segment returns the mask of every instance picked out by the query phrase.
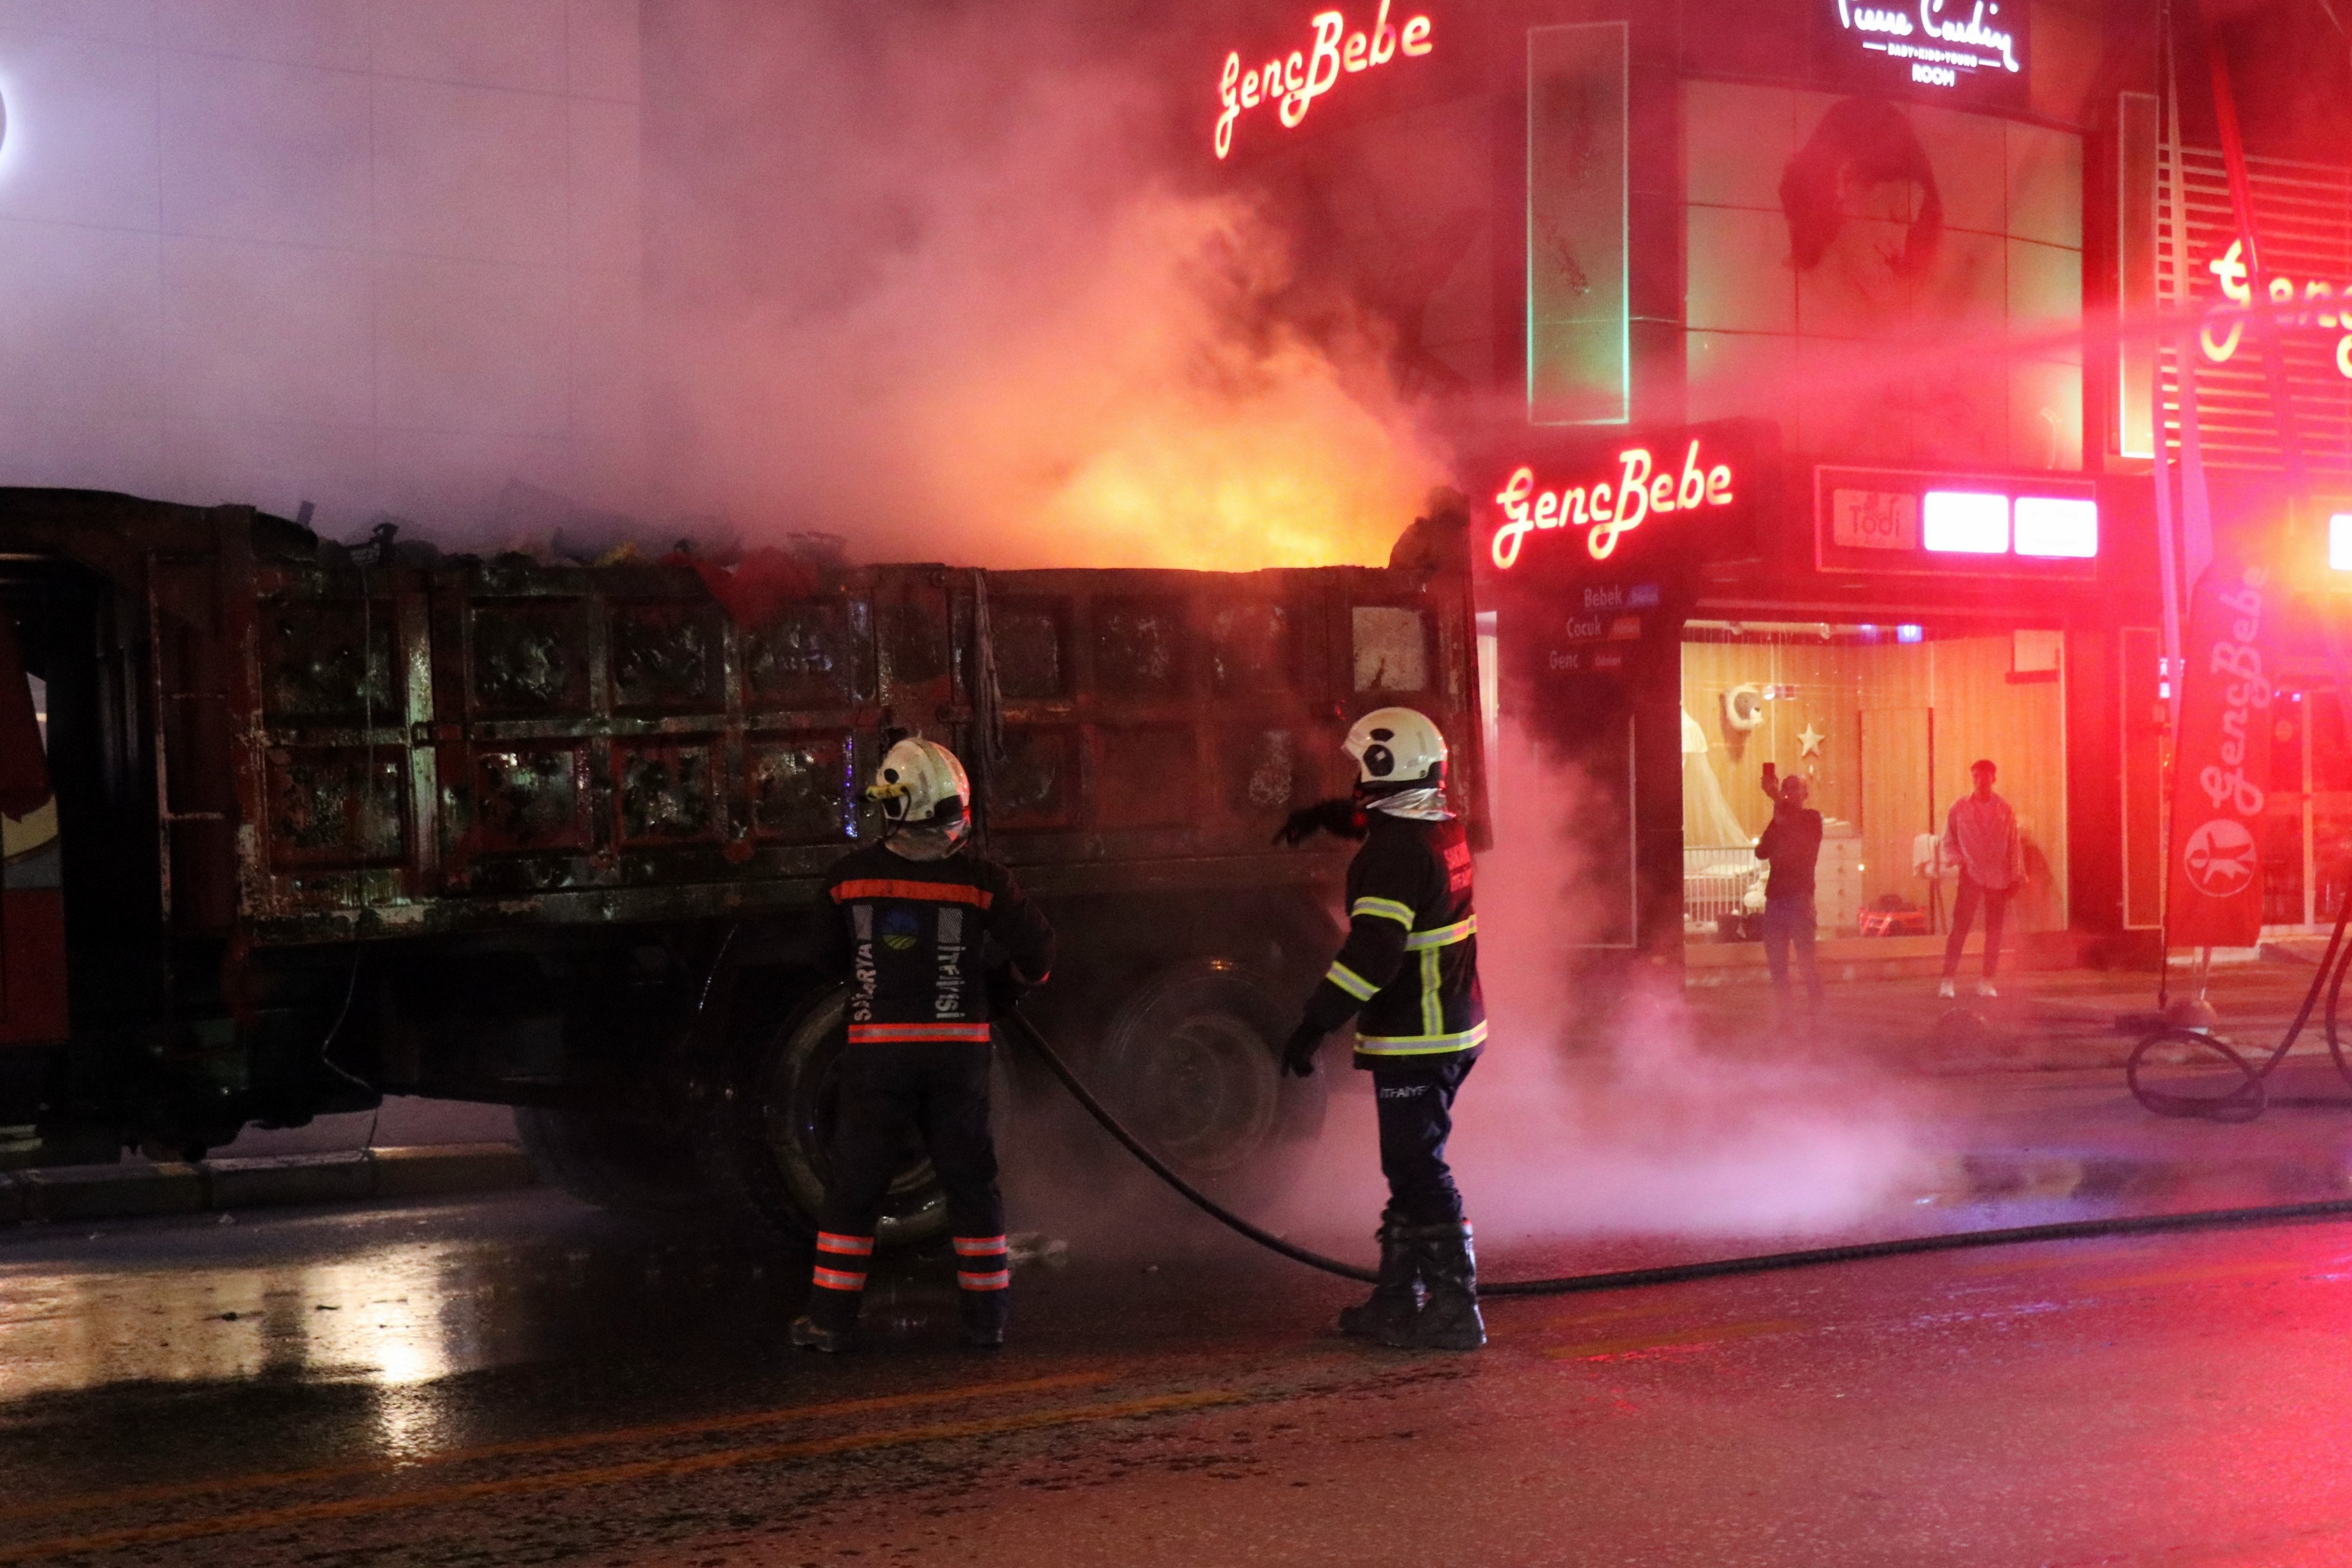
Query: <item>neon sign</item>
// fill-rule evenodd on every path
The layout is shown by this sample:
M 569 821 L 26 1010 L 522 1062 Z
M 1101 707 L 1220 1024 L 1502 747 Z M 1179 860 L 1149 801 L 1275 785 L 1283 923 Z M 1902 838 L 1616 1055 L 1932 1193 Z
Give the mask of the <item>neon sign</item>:
M 1347 32 L 1344 14 L 1336 9 L 1320 12 L 1310 18 L 1315 39 L 1308 48 L 1273 58 L 1259 68 L 1245 69 L 1239 50 L 1227 55 L 1218 88 L 1222 110 L 1215 123 L 1213 148 L 1220 161 L 1229 156 L 1235 126 L 1244 113 L 1264 104 L 1273 103 L 1285 129 L 1297 129 L 1317 99 L 1332 90 L 1343 74 L 1355 74 L 1387 65 L 1399 56 L 1420 58 L 1433 52 L 1433 24 L 1427 15 L 1415 15 L 1396 27 L 1389 21 L 1392 0 L 1381 0 L 1376 22 L 1369 31 Z
M 2267 279 L 2267 290 L 2277 325 L 2284 329 L 2343 332 L 2333 357 L 2336 369 L 2346 379 L 2352 379 L 2352 284 L 2340 290 L 2326 282 L 2313 280 L 2300 286 L 2288 277 L 2273 276 Z M 2224 254 L 2207 265 L 2231 305 L 2214 305 L 2200 331 L 2200 349 L 2207 361 L 2218 364 L 2231 361 L 2241 345 L 2245 326 L 2244 311 L 2254 302 L 2249 269 L 2243 258 L 2243 240 L 2234 240 Z M 2217 342 L 2213 331 L 2215 320 L 2230 317 L 2226 336 Z M 2300 300 L 2301 310 L 2289 311 Z
M 1496 531 L 1491 547 L 1492 563 L 1501 571 L 1514 567 L 1530 531 L 1574 527 L 1586 530 L 1586 546 L 1592 560 L 1609 560 L 1625 532 L 1642 525 L 1650 516 L 1733 506 L 1735 475 L 1729 464 L 1703 465 L 1700 440 L 1692 439 L 1679 469 L 1659 469 L 1647 446 L 1628 447 L 1617 453 L 1618 477 L 1538 492 L 1533 467 L 1517 467 L 1496 499 L 1507 520 Z
M 2002 24 L 2000 0 L 1977 0 L 1963 20 L 1955 7 L 1947 15 L 1951 0 L 1921 0 L 1914 6 L 1890 6 L 1836 0 L 1837 22 L 1844 33 L 1860 36 L 1862 48 L 1883 57 L 1893 66 L 1906 68 L 1910 82 L 1935 88 L 1954 89 L 1980 72 L 2000 77 L 2021 72 L 2020 31 L 2015 21 Z

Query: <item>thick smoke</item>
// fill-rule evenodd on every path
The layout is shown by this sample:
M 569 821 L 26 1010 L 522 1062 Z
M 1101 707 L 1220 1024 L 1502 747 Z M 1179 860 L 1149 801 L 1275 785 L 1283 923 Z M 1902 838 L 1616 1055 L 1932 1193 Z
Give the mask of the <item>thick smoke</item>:
M 1914 1190 L 1925 1169 L 1917 1109 L 1896 1082 L 1864 1067 L 1832 1037 L 1838 1025 L 1792 1019 L 1787 1027 L 1710 1038 L 1674 972 L 1649 984 L 1604 960 L 1597 975 L 1589 943 L 1598 933 L 1588 848 L 1579 829 L 1601 811 L 1591 782 L 1538 752 L 1507 726 L 1495 763 L 1497 846 L 1479 861 L 1480 965 L 1494 1036 L 1458 1100 L 1453 1159 L 1473 1219 L 1491 1238 L 1675 1233 L 1702 1236 L 1778 1236 L 1830 1231 L 1885 1212 L 1890 1198 Z M 1294 1205 L 1300 1224 L 1370 1226 L 1383 1194 L 1369 1139 L 1370 1105 L 1351 1100 L 1336 1110 L 1317 1180 Z
M 1608 1237 L 1802 1238 L 1896 1221 L 1906 1229 L 1919 1222 L 1913 1204 L 1944 1178 L 1935 1110 L 1924 1085 L 1892 1075 L 1841 1012 L 1834 987 L 1825 1018 L 1754 1018 L 1733 1031 L 1713 1031 L 1673 971 L 1644 979 L 1643 964 L 1589 945 L 1609 935 L 1586 827 L 1612 806 L 1578 769 L 1543 757 L 1507 724 L 1493 766 L 1497 843 L 1477 861 L 1480 965 L 1493 1037 L 1458 1098 L 1451 1157 L 1471 1219 L 1489 1244 L 1600 1242 Z M 1320 1069 L 1332 1082 L 1323 1133 L 1271 1184 L 1219 1189 L 1253 1217 L 1296 1240 L 1361 1260 L 1386 1198 L 1366 1077 L 1351 1070 L 1344 1037 L 1327 1043 Z M 1017 1223 L 1070 1236 L 1078 1250 L 1159 1259 L 1176 1247 L 1213 1245 L 1205 1226 L 1170 1226 L 1184 1210 L 1087 1130 L 1065 1147 L 1090 1149 L 1129 1179 L 1072 1170 L 1046 1143 L 1015 1142 L 1010 1163 Z
M 751 537 L 798 528 L 845 533 L 863 559 L 948 559 L 997 566 L 1140 564 L 1227 568 L 1379 560 L 1428 486 L 1441 477 L 1388 377 L 1382 331 L 1369 320 L 1319 310 L 1312 336 L 1283 317 L 1296 270 L 1282 226 L 1238 190 L 1188 184 L 1169 79 L 1118 6 L 891 5 L 839 0 L 782 7 L 698 0 L 651 11 L 656 49 L 691 82 L 648 81 L 648 101 L 678 105 L 650 129 L 649 256 L 660 366 L 653 438 L 663 500 L 678 513 L 719 513 Z

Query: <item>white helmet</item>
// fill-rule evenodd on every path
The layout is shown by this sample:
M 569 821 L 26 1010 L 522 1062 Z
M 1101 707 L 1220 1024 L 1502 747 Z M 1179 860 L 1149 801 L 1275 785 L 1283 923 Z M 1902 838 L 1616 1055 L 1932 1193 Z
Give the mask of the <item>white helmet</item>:
M 928 740 L 911 737 L 896 742 L 886 755 L 866 798 L 879 805 L 885 817 L 894 825 L 915 827 L 947 826 L 965 818 L 971 800 L 969 781 L 962 764 L 949 749 Z
M 1343 742 L 1343 751 L 1360 765 L 1359 787 L 1373 794 L 1443 784 L 1449 747 L 1440 729 L 1421 711 L 1402 707 L 1387 707 L 1370 711 L 1356 721 Z

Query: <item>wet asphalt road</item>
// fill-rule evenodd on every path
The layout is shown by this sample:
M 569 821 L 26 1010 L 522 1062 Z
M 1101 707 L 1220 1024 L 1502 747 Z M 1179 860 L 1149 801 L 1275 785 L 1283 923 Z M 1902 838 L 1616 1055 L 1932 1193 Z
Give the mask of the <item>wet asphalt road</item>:
M 1491 1348 L 1472 1358 L 1375 1352 L 1325 1331 L 1351 1288 L 1202 1237 L 1114 1258 L 1102 1244 L 1075 1246 L 1067 1268 L 1021 1270 L 1017 1343 L 997 1356 L 958 1350 L 943 1265 L 896 1268 L 873 1292 L 870 1349 L 840 1360 L 789 1352 L 779 1332 L 800 1296 L 803 1260 L 628 1225 L 540 1192 L 431 1207 L 23 1231 L 0 1240 L 0 1563 L 171 1563 L 1155 1564 L 1237 1563 L 1688 1564 L 2316 1564 L 2352 1562 L 2352 1482 L 2339 1458 L 2352 1435 L 2352 1226 L 2321 1223 L 1942 1255 L 1602 1295 L 1493 1303 Z M 1488 1260 L 1496 1273 L 1550 1272 L 1588 1259 L 1530 1250 Z

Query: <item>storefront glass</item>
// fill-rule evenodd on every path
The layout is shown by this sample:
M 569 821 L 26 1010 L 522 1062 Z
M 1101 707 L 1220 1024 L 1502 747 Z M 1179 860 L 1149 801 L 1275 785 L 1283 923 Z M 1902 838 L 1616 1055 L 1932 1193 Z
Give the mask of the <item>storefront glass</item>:
M 1997 763 L 1997 790 L 2016 810 L 2023 845 L 2026 887 L 2011 905 L 2012 930 L 2059 930 L 2066 925 L 2065 719 L 2058 632 L 2043 630 L 1989 632 L 1970 627 L 1691 620 L 1682 640 L 1684 923 L 1686 941 L 1750 938 L 1763 899 L 1763 871 L 1751 852 L 1773 809 L 1760 784 L 1763 764 L 1805 778 L 1826 823 L 1815 900 L 1823 935 L 1935 935 L 1947 928 L 1957 874 L 1938 862 L 1934 847 L 1951 804 L 1969 790 L 1969 766 L 1981 758 Z

